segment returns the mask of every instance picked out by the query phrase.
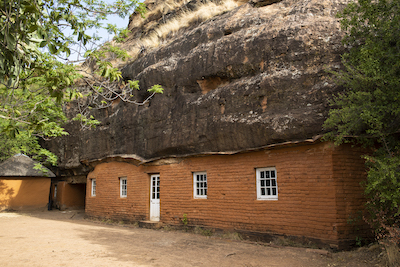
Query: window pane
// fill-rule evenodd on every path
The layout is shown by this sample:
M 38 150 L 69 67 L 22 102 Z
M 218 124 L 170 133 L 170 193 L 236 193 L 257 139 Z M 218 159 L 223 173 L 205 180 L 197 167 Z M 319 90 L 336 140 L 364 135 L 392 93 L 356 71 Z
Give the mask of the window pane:
M 194 189 L 194 195 L 195 199 L 198 195 L 199 198 L 203 198 L 203 196 L 206 196 L 207 192 L 206 190 L 207 186 L 207 178 L 206 173 L 202 172 L 197 172 L 199 173 L 193 173 L 194 183 L 193 185 Z
M 92 179 L 92 196 L 96 196 L 96 179 Z
M 277 200 L 278 198 L 278 189 L 277 180 L 276 175 L 277 177 L 276 169 L 273 167 L 266 167 L 264 168 L 256 168 L 256 185 L 257 199 L 262 200 Z
M 160 195 L 161 194 L 157 193 L 157 199 L 159 199 Z

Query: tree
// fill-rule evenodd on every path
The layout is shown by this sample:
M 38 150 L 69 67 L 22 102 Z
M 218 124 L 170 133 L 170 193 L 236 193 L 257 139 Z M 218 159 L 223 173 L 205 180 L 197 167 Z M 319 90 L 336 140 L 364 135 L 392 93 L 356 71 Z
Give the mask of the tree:
M 337 81 L 345 87 L 345 91 L 334 97 L 331 102 L 332 108 L 324 125 L 329 132 L 326 137 L 334 140 L 336 144 L 354 141 L 371 148 L 373 154 L 365 156 L 367 169 L 367 180 L 364 185 L 367 198 L 367 207 L 370 212 L 368 220 L 375 229 L 378 237 L 396 243 L 400 240 L 399 228 L 400 224 L 400 108 L 400 0 L 360 0 L 349 4 L 340 14 L 342 27 L 346 34 L 342 42 L 348 47 L 348 52 L 341 57 L 345 69 L 335 73 Z
M 9 151 L 4 150 L 0 152 L 0 158 L 11 156 L 11 152 L 39 153 L 54 164 L 54 155 L 47 151 L 38 148 L 38 138 L 49 138 L 67 134 L 61 126 L 67 121 L 61 106 L 74 99 L 82 99 L 83 95 L 74 85 L 81 78 L 89 88 L 86 97 L 91 97 L 92 102 L 85 102 L 85 112 L 75 117 L 86 126 L 92 126 L 98 123 L 87 111 L 91 108 L 105 108 L 115 95 L 125 101 L 134 103 L 132 91 L 138 89 L 138 83 L 134 81 L 122 81 L 121 72 L 106 60 L 110 54 L 123 60 L 128 57 L 126 52 L 108 43 L 100 47 L 97 45 L 98 37 L 88 35 L 87 30 L 103 27 L 101 21 L 111 14 L 117 14 L 122 17 L 132 13 L 135 9 L 143 15 L 146 7 L 137 0 L 117 0 L 112 4 L 107 4 L 100 0 L 2 0 L 0 6 L 0 141 L 11 146 Z M 113 24 L 104 27 L 116 34 L 115 41 L 121 41 L 127 33 L 127 29 L 118 29 Z M 85 61 L 94 62 L 95 67 L 89 73 L 84 68 L 86 64 L 75 64 Z M 152 97 L 155 93 L 162 93 L 162 86 L 156 85 L 149 89 Z M 68 60 L 71 53 L 75 53 L 77 59 L 73 62 Z

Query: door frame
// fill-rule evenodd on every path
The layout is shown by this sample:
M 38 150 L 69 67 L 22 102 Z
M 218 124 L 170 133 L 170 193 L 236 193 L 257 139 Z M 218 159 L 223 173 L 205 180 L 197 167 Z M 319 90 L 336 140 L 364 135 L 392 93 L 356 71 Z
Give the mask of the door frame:
M 152 221 L 160 221 L 160 174 L 154 174 L 150 175 L 150 198 L 149 216 L 149 220 Z M 158 187 L 159 192 L 153 192 L 153 178 L 159 178 L 158 179 L 158 186 L 157 183 L 155 189 L 156 188 Z M 153 196 L 157 197 L 156 198 L 155 201 L 153 201 Z M 154 212 L 155 214 L 156 212 L 156 216 L 152 216 Z M 157 182 L 157 179 L 155 181 Z

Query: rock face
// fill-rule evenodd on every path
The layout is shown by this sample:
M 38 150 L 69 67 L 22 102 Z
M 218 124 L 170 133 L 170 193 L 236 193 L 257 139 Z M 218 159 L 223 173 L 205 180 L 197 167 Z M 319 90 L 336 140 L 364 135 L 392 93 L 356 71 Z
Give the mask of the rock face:
M 67 129 L 71 135 L 51 144 L 50 149 L 60 155 L 60 168 L 78 168 L 81 162 L 95 160 L 118 155 L 130 155 L 141 160 L 207 153 L 223 153 L 263 147 L 271 144 L 312 138 L 323 132 L 322 126 L 328 111 L 327 100 L 340 89 L 329 78 L 326 68 L 340 69 L 340 56 L 344 51 L 341 41 L 342 34 L 335 14 L 346 4 L 348 0 L 285 0 L 280 2 L 274 1 L 251 1 L 233 10 L 186 29 L 166 43 L 150 51 L 122 68 L 122 75 L 128 79 L 138 79 L 143 89 L 159 83 L 164 89 L 164 94 L 155 96 L 148 105 L 141 106 L 116 102 L 112 108 L 100 112 L 97 116 L 103 123 L 94 130 L 82 132 L 74 125 L 69 125 Z M 137 94 L 139 99 L 144 99 L 147 93 L 143 90 Z

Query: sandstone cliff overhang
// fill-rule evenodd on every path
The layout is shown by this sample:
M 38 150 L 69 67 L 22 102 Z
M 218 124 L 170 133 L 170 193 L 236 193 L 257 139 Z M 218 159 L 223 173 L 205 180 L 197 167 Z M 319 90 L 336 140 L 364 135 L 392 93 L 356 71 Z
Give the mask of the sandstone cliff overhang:
M 253 152 L 291 147 L 301 146 L 315 144 L 322 142 L 322 135 L 318 135 L 310 139 L 304 140 L 293 141 L 289 141 L 281 143 L 277 143 L 268 145 L 262 147 L 245 149 L 237 151 L 201 152 L 200 153 L 188 154 L 168 155 L 168 157 L 163 156 L 156 158 L 144 159 L 135 154 L 129 154 L 109 155 L 103 158 L 94 159 L 88 160 L 82 160 L 81 163 L 92 168 L 99 164 L 107 162 L 124 162 L 132 164 L 137 166 L 144 165 L 162 165 L 178 163 L 183 160 L 182 159 L 190 157 L 199 157 L 213 155 L 233 155 L 243 153 Z
M 164 94 L 155 96 L 148 105 L 140 106 L 118 103 L 106 110 L 100 111 L 95 116 L 103 122 L 97 129 L 85 132 L 79 131 L 79 126 L 72 124 L 67 127 L 70 135 L 59 139 L 49 147 L 60 156 L 60 167 L 67 169 L 79 168 L 80 164 L 119 155 L 132 155 L 144 162 L 156 159 L 188 155 L 220 153 L 251 150 L 287 142 L 297 142 L 314 138 L 324 133 L 322 126 L 329 109 L 328 100 L 332 95 L 343 90 L 330 79 L 327 69 L 339 69 L 341 65 L 341 56 L 345 50 L 341 43 L 342 34 L 336 14 L 349 1 L 345 0 L 320 1 L 316 0 L 286 0 L 269 5 L 257 5 L 248 3 L 185 30 L 151 51 L 147 51 L 133 62 L 123 67 L 122 72 L 125 79 L 138 79 L 142 90 L 136 95 L 139 101 L 147 96 L 146 89 L 155 84 L 163 85 Z

